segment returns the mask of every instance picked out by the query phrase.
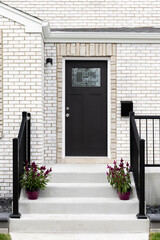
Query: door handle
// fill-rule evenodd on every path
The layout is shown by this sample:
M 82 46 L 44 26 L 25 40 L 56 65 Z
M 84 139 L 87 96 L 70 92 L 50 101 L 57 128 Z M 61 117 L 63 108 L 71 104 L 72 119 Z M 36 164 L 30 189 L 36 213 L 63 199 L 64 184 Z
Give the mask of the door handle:
M 66 113 L 66 118 L 69 118 L 70 114 L 68 113 Z

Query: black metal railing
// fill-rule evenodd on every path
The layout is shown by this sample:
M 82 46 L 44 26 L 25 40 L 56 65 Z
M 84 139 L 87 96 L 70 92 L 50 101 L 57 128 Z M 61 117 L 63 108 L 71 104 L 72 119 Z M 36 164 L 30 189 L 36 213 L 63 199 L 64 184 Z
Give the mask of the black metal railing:
M 19 212 L 19 200 L 21 189 L 19 182 L 22 175 L 24 171 L 24 166 L 26 161 L 28 161 L 30 164 L 30 136 L 31 118 L 31 114 L 26 112 L 22 112 L 22 120 L 18 136 L 18 138 L 14 138 L 13 141 L 13 199 L 12 214 L 9 216 L 12 218 L 20 218 L 21 214 Z
M 137 215 L 138 218 L 146 218 L 145 213 L 145 167 L 160 167 L 160 116 L 142 115 L 134 115 L 134 112 L 130 112 L 130 153 L 131 169 L 132 169 L 136 187 L 137 193 L 139 200 L 139 212 Z
M 140 138 L 137 128 L 134 113 L 132 112 L 130 112 L 130 158 L 131 170 L 133 171 L 133 175 L 135 183 L 137 194 L 139 201 L 139 211 L 137 215 L 137 218 L 140 219 L 145 219 L 147 218 L 145 214 L 145 140 Z
M 160 167 L 160 116 L 155 116 L 147 115 L 143 116 L 139 115 L 135 115 L 137 116 L 134 116 L 137 122 L 137 125 L 139 129 L 139 135 L 145 139 L 145 167 Z

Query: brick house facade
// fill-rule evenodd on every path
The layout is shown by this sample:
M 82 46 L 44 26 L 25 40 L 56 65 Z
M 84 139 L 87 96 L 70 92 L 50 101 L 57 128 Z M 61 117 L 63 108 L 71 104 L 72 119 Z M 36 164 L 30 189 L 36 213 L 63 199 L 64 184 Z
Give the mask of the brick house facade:
M 108 155 L 101 158 L 89 158 L 83 159 L 77 158 L 74 162 L 93 163 L 107 163 L 122 157 L 129 161 L 129 119 L 121 116 L 120 101 L 133 101 L 135 114 L 159 114 L 160 110 L 159 98 L 160 70 L 160 2 L 151 0 L 147 1 L 103 1 L 51 1 L 16 1 L 6 0 L 0 3 L 0 127 L 0 196 L 10 197 L 12 192 L 12 138 L 17 136 L 22 111 L 32 112 L 32 132 L 31 159 L 41 163 L 68 163 L 73 162 L 73 158 L 66 158 L 64 150 L 65 143 L 64 116 L 64 104 L 65 60 L 103 60 L 108 61 L 108 137 Z M 53 62 L 51 66 L 46 65 L 46 58 L 52 58 Z

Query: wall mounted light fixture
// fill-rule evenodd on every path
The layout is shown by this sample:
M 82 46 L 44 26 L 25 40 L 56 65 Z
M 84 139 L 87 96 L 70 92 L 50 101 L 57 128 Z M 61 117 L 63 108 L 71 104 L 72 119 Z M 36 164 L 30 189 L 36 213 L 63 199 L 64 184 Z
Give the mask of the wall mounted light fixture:
M 47 66 L 51 66 L 53 63 L 53 59 L 51 58 L 47 58 L 46 60 L 46 64 Z

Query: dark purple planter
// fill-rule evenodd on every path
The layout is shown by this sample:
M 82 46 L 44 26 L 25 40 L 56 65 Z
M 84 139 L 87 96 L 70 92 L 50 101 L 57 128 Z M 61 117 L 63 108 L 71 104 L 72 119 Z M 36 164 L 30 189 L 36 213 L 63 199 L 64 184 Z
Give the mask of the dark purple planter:
M 130 196 L 130 191 L 126 193 L 123 193 L 123 194 L 118 191 L 118 195 L 121 201 L 122 200 L 129 200 Z
M 28 198 L 28 199 L 32 200 L 36 200 L 38 198 L 39 192 L 40 191 L 27 191 L 26 189 L 26 191 Z

